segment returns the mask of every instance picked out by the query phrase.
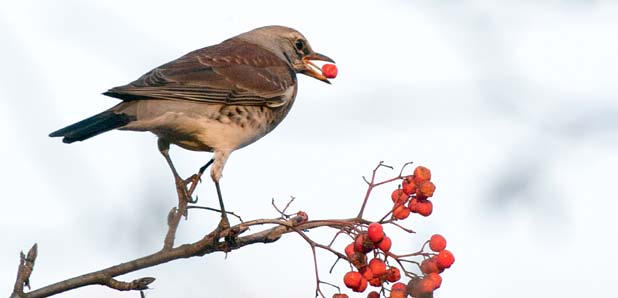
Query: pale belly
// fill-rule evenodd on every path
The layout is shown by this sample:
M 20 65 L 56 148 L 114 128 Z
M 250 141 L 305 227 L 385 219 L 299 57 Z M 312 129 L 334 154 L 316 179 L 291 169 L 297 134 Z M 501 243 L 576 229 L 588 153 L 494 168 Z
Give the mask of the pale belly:
M 152 100 L 137 103 L 132 109 L 137 115 L 137 120 L 120 129 L 124 130 L 149 131 L 171 143 L 189 150 L 200 151 L 232 151 L 250 144 L 267 134 L 273 127 L 269 118 L 270 111 L 266 108 L 252 107 L 237 107 L 188 102 L 176 102 Z

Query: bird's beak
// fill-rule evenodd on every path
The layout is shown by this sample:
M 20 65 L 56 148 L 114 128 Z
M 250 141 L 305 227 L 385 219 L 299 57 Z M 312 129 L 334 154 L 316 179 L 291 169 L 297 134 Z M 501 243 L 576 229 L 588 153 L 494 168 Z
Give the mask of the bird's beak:
M 304 74 L 310 76 L 326 83 L 330 84 L 330 81 L 321 73 L 321 68 L 314 64 L 311 60 L 327 61 L 328 62 L 335 63 L 335 61 L 328 57 L 324 55 L 314 52 L 302 58 L 303 63 L 306 68 L 300 72 Z

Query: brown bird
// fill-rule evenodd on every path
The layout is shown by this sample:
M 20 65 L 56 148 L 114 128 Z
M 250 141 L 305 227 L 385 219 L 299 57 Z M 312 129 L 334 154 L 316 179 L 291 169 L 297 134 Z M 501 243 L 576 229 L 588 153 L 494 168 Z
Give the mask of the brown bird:
M 211 164 L 211 176 L 216 186 L 222 213 L 222 222 L 228 224 L 219 185 L 223 168 L 230 154 L 235 150 L 251 144 L 273 130 L 285 117 L 294 103 L 298 88 L 296 74 L 301 73 L 331 84 L 311 60 L 335 62 L 326 56 L 313 51 L 307 39 L 299 32 L 291 28 L 280 26 L 266 26 L 238 35 L 219 44 L 196 50 L 150 71 L 128 85 L 113 88 L 102 94 L 123 100 L 119 104 L 101 113 L 51 133 L 50 137 L 63 137 L 63 142 L 70 143 L 81 141 L 113 129 L 152 132 L 158 137 L 158 147 L 172 171 L 176 181 L 186 192 L 186 182 L 178 174 L 169 156 L 169 145 L 174 144 L 189 150 L 214 152 L 212 159 L 200 169 L 199 175 Z

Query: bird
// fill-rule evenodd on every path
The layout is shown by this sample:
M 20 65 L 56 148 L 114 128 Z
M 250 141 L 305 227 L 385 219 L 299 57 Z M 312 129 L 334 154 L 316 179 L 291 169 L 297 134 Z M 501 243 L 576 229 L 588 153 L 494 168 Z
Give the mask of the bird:
M 251 144 L 270 132 L 286 117 L 296 98 L 298 87 L 297 74 L 303 74 L 329 84 L 328 78 L 320 72 L 314 61 L 336 62 L 327 56 L 314 51 L 305 37 L 297 30 L 283 26 L 274 25 L 261 27 L 245 32 L 214 45 L 195 50 L 151 70 L 129 84 L 112 88 L 102 94 L 121 100 L 118 104 L 100 113 L 53 132 L 48 136 L 61 138 L 64 143 L 82 141 L 111 130 L 148 131 L 158 136 L 158 149 L 165 159 L 172 172 L 177 186 L 181 185 L 186 197 L 190 200 L 186 185 L 191 180 L 193 187 L 205 169 L 211 166 L 210 176 L 215 184 L 222 216 L 221 225 L 229 226 L 219 184 L 225 164 L 232 152 Z M 182 179 L 175 168 L 169 154 L 170 144 L 192 151 L 213 152 L 212 158 L 191 179 Z

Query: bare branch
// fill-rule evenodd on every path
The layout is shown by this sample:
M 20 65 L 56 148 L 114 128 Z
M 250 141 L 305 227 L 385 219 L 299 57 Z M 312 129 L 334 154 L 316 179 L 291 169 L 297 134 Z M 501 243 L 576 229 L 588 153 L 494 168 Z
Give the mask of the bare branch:
M 255 220 L 239 224 L 224 230 L 219 233 L 209 233 L 198 241 L 159 251 L 150 255 L 123 263 L 107 268 L 72 278 L 26 293 L 20 292 L 17 284 L 12 297 L 29 298 L 46 297 L 70 290 L 89 285 L 103 285 L 120 290 L 144 290 L 154 279 L 152 278 L 142 278 L 129 283 L 117 281 L 113 277 L 169 262 L 177 259 L 203 256 L 210 253 L 219 251 L 226 252 L 257 243 L 268 243 L 276 241 L 284 234 L 291 232 L 299 233 L 303 238 L 311 240 L 301 231 L 330 225 L 342 227 L 346 225 L 346 220 L 305 221 L 303 216 L 293 216 L 289 220 L 273 219 L 265 219 Z M 250 226 L 264 225 L 265 224 L 276 225 L 275 227 L 237 238 L 233 246 L 227 242 L 218 240 L 228 235 L 239 235 Z M 24 257 L 18 275 L 18 282 L 27 280 L 24 268 L 32 268 L 34 261 Z M 330 248 L 316 243 L 316 246 L 335 252 Z

